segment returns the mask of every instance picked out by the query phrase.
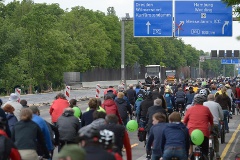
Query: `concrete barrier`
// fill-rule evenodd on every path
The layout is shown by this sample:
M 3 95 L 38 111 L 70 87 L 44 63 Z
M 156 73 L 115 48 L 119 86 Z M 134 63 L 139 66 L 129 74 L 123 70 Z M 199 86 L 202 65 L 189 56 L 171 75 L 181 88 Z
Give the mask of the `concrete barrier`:
M 100 84 L 101 88 L 108 88 L 110 86 L 119 86 L 117 85 L 121 84 L 121 80 L 116 80 L 118 81 L 102 81 L 86 82 L 82 82 L 82 87 L 92 88 L 97 86 L 96 85 L 96 84 Z M 140 79 L 139 80 L 128 80 L 126 81 L 127 85 L 126 83 L 127 87 L 129 84 L 133 84 L 134 85 L 138 84 L 138 81 L 141 81 L 142 83 L 145 82 L 144 79 Z

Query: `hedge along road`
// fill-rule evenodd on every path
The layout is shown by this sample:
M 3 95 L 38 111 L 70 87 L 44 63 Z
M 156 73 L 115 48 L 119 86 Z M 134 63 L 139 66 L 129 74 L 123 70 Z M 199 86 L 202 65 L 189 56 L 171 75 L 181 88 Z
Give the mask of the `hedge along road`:
M 229 125 L 230 133 L 226 133 L 226 143 L 224 144 L 220 144 L 220 152 L 222 159 L 223 160 L 232 160 L 234 159 L 236 154 L 240 152 L 240 131 L 239 133 L 240 125 L 240 115 L 235 115 L 230 121 Z M 40 107 L 41 116 L 45 119 L 50 122 L 51 120 L 49 113 L 49 111 L 50 105 L 56 95 L 61 92 L 63 93 L 63 91 L 58 91 L 60 92 L 47 93 L 39 94 L 35 94 L 21 95 L 21 99 L 26 99 L 28 102 L 28 104 L 32 104 L 39 105 Z M 67 99 L 69 100 L 73 98 L 81 101 L 78 102 L 78 105 L 84 113 L 88 105 L 88 99 L 91 97 L 95 97 L 96 92 L 96 88 L 81 88 L 83 89 L 75 90 L 71 90 L 69 99 L 68 97 Z M 145 150 L 144 145 L 143 143 L 138 141 L 137 136 L 137 132 L 132 132 L 134 133 L 129 133 L 130 139 L 131 140 L 133 160 L 145 160 L 146 155 L 145 154 Z M 9 96 L 3 96 L 5 97 L 0 97 L 3 101 L 4 104 L 9 98 Z M 103 96 L 103 90 L 101 90 L 101 92 L 100 96 Z M 53 159 L 56 159 L 55 155 Z M 55 153 L 57 153 L 56 150 Z

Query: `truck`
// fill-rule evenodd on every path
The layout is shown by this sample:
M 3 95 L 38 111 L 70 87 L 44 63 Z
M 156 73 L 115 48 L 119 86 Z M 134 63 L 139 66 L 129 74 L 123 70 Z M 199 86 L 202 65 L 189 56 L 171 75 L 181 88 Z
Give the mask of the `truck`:
M 171 83 L 172 84 L 177 82 L 176 75 L 176 70 L 166 70 L 166 76 L 165 83 L 170 84 Z
M 145 85 L 149 86 L 154 85 L 160 85 L 161 83 L 161 66 L 159 65 L 148 65 L 146 66 L 145 67 Z

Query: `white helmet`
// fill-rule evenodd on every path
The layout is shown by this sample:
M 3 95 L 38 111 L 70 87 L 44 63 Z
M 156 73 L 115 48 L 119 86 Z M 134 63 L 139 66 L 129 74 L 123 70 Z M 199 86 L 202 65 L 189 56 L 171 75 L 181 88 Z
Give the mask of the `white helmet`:
M 105 147 L 103 148 L 107 148 L 109 147 L 113 144 L 114 144 L 115 139 L 114 137 L 114 133 L 112 131 L 105 129 L 104 130 L 100 130 L 100 137 L 99 142 Z
M 199 94 L 204 95 L 206 97 L 207 97 L 207 93 L 206 89 L 201 89 L 199 92 Z

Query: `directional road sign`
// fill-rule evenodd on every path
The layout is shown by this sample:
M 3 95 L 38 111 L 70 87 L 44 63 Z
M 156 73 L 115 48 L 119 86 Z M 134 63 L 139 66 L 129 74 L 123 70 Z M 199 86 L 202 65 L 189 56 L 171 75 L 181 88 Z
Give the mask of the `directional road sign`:
M 173 17 L 172 12 L 173 8 L 172 4 L 172 0 L 135 0 L 134 3 L 134 36 L 137 37 L 154 37 L 167 36 L 172 37 L 173 35 L 173 28 L 172 26 L 173 22 Z
M 232 36 L 232 7 L 228 7 L 220 0 L 195 0 L 197 1 L 191 0 L 175 0 L 175 36 Z
M 221 64 L 238 64 L 240 62 L 239 59 L 221 59 Z

